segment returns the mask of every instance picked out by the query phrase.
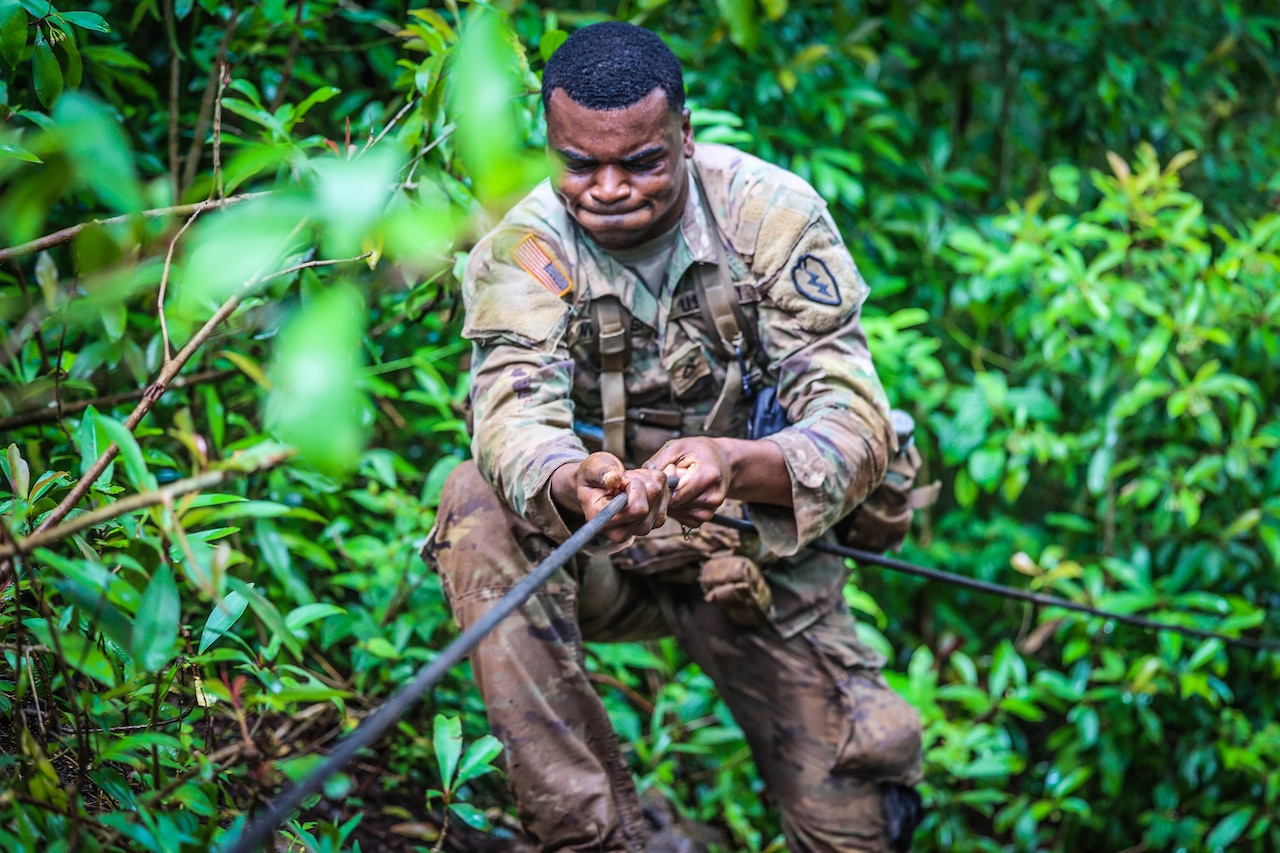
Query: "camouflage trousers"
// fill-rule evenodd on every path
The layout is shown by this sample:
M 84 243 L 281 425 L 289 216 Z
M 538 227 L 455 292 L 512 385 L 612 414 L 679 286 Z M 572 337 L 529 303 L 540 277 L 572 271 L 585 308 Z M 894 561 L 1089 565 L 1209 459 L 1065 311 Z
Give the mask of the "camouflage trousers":
M 856 639 L 854 622 L 841 600 L 796 635 L 786 639 L 771 625 L 748 629 L 734 625 L 716 605 L 704 601 L 698 585 L 617 569 L 608 557 L 579 556 L 486 637 L 470 656 L 493 732 L 504 744 L 508 775 L 523 826 L 542 851 L 644 851 L 642 815 L 634 784 L 601 701 L 588 678 L 582 641 L 633 641 L 672 635 L 712 679 L 745 735 L 760 773 L 780 813 L 788 844 L 795 853 L 888 850 L 880 782 L 914 784 L 920 780 L 920 728 L 917 713 L 882 682 L 876 656 Z M 552 550 L 555 544 L 502 504 L 470 461 L 454 471 L 444 488 L 435 535 L 426 556 L 438 566 L 457 623 L 465 630 Z

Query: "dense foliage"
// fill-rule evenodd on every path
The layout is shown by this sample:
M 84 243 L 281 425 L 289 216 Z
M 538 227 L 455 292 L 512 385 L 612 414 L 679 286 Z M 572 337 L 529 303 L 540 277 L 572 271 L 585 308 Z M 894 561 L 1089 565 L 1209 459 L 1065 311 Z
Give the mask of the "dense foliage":
M 827 199 L 872 289 L 865 322 L 890 397 L 915 415 L 931 476 L 944 480 L 944 500 L 919 520 L 906 557 L 974 576 L 1221 632 L 1273 639 L 1280 596 L 1280 288 L 1280 18 L 1262 2 L 1012 4 L 975 0 L 790 3 L 785 0 L 446 3 L 416 8 L 397 0 L 145 0 L 58 11 L 46 0 L 0 1 L 0 522 L 0 843 L 5 850 L 205 850 L 361 719 L 454 635 L 438 582 L 417 556 L 446 474 L 467 454 L 455 279 L 473 239 L 544 172 L 537 73 L 569 29 L 611 15 L 661 31 L 685 63 L 699 139 L 732 142 L 808 177 Z M 1280 849 L 1279 655 L 1156 633 L 862 568 L 846 592 L 869 640 L 894 660 L 893 682 L 926 717 L 928 815 L 916 850 Z M 299 850 L 429 848 L 448 819 L 511 834 L 479 698 L 462 668 L 284 832 Z M 725 850 L 783 849 L 740 734 L 706 678 L 669 643 L 592 647 L 589 660 L 642 787 L 664 792 L 684 815 L 720 828 Z

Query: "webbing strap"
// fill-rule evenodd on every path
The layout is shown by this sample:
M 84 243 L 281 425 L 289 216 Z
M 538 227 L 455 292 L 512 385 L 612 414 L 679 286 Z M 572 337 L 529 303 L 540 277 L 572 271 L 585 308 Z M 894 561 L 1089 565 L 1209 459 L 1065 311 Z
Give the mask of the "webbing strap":
M 726 376 L 721 392 L 703 424 L 704 432 L 723 433 L 728 431 L 734 409 L 743 392 L 743 358 L 746 342 L 738 319 L 736 292 L 732 282 L 723 244 L 716 221 L 711 211 L 705 190 L 695 163 L 693 170 L 701 206 L 716 254 L 716 269 L 714 274 L 698 275 L 696 281 L 701 296 L 699 303 L 719 337 L 723 352 L 726 356 Z
M 593 301 L 592 305 L 599 331 L 599 348 L 601 359 L 601 395 L 603 422 L 603 449 L 621 459 L 625 456 L 626 397 L 624 373 L 629 362 L 629 347 L 627 337 L 627 315 L 616 297 L 606 296 Z

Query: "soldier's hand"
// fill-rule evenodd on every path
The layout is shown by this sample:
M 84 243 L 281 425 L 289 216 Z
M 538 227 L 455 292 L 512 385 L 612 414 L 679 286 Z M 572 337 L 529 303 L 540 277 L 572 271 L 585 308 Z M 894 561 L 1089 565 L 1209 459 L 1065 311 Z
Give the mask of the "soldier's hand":
M 678 521 L 689 526 L 698 526 L 709 521 L 727 497 L 732 486 L 732 462 L 721 439 L 708 437 L 687 437 L 668 442 L 642 467 L 677 477 L 678 483 L 671 496 L 668 513 Z
M 602 529 L 602 535 L 614 543 L 622 542 L 632 536 L 643 535 L 665 523 L 670 495 L 666 474 L 660 470 L 648 469 L 627 470 L 621 461 L 611 454 L 599 452 L 589 456 L 578 465 L 574 474 L 574 491 L 584 519 L 589 520 L 602 511 L 616 495 L 625 492 L 628 497 L 627 505 Z

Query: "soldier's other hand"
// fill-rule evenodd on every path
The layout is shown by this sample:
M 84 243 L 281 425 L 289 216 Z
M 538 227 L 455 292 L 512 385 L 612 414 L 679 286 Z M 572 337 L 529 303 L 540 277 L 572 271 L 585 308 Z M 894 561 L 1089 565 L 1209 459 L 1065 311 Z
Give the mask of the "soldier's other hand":
M 579 464 L 575 476 L 575 492 L 584 517 L 588 521 L 603 510 L 616 495 L 625 492 L 628 497 L 627 505 L 602 529 L 602 535 L 614 543 L 622 542 L 632 536 L 643 535 L 665 523 L 670 494 L 665 473 L 659 470 L 647 469 L 627 470 L 621 461 L 611 454 L 599 452 L 590 455 Z
M 709 521 L 726 498 L 731 487 L 732 469 L 731 459 L 718 439 L 709 437 L 687 437 L 668 442 L 642 467 L 678 477 L 678 483 L 671 496 L 668 513 L 678 521 L 689 526 L 698 526 Z

